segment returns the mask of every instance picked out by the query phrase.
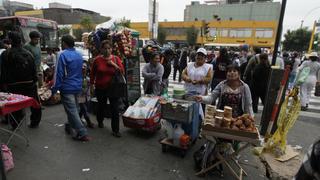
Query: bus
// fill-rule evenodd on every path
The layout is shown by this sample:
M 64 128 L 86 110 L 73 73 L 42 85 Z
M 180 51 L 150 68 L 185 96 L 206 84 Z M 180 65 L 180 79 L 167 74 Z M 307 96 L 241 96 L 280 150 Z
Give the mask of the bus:
M 37 31 L 41 33 L 42 37 L 40 43 L 41 50 L 44 51 L 48 48 L 53 48 L 51 49 L 57 50 L 59 49 L 58 26 L 56 22 L 50 20 L 31 17 L 19 16 L 11 16 L 7 17 L 0 17 L 0 40 L 7 38 L 8 32 L 12 31 L 16 31 L 22 34 L 22 43 L 26 43 L 30 41 L 29 34 L 32 31 Z

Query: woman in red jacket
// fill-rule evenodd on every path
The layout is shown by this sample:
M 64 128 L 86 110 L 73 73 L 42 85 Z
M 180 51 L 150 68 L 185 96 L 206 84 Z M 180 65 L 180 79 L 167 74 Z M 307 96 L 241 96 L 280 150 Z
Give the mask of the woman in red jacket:
M 113 131 L 112 135 L 116 137 L 121 137 L 119 130 L 119 115 L 118 104 L 119 98 L 115 97 L 110 97 L 109 93 L 109 88 L 113 77 L 116 73 L 116 71 L 120 71 L 123 75 L 124 69 L 122 62 L 120 58 L 112 54 L 112 44 L 111 40 L 106 40 L 101 43 L 101 55 L 97 56 L 94 61 L 92 65 L 90 76 L 90 80 L 91 86 L 95 85 L 95 91 L 98 102 L 97 119 L 99 128 L 103 128 L 104 126 L 103 122 L 104 118 L 104 110 L 107 104 L 107 100 L 109 99 L 111 111 L 111 120 L 112 131 Z M 93 87 L 90 88 L 93 89 Z

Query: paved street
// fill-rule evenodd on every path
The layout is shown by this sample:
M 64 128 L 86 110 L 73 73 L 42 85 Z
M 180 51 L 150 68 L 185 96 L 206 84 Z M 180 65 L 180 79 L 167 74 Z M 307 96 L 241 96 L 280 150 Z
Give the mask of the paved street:
M 10 147 L 13 153 L 15 163 L 15 167 L 8 175 L 8 180 L 177 180 L 216 179 L 211 175 L 205 178 L 198 178 L 194 174 L 192 153 L 203 143 L 202 139 L 197 141 L 196 145 L 192 147 L 185 158 L 181 158 L 177 152 L 169 152 L 165 154 L 161 152 L 161 147 L 158 141 L 163 136 L 161 131 L 155 134 L 148 134 L 139 132 L 126 128 L 121 125 L 121 130 L 123 137 L 119 139 L 111 136 L 110 120 L 105 120 L 106 128 L 102 129 L 97 128 L 93 129 L 89 129 L 89 133 L 93 140 L 85 143 L 74 141 L 64 133 L 63 123 L 67 120 L 62 105 L 44 107 L 42 122 L 39 129 L 30 129 L 26 128 L 26 132 L 30 140 L 30 146 L 26 147 L 23 141 L 19 139 L 14 139 Z M 288 141 L 291 145 L 301 145 L 305 150 L 319 135 L 320 121 L 318 117 L 320 112 L 319 105 L 320 99 L 313 97 L 310 107 L 310 111 L 301 113 L 297 122 L 289 134 Z M 265 171 L 258 159 L 253 156 L 250 149 L 241 155 L 240 162 L 248 165 L 243 165 L 244 169 L 248 172 L 249 176 L 244 179 L 265 179 L 263 176 Z M 174 86 L 182 86 L 182 83 L 172 82 L 172 77 L 170 77 L 170 83 L 169 94 L 172 94 L 172 90 Z M 230 172 L 225 171 L 225 179 L 232 179 Z M 1 137 L 2 141 L 7 140 L 8 135 L 1 133 Z M 259 113 L 256 118 L 259 119 L 260 115 Z M 94 116 L 90 117 L 95 120 Z

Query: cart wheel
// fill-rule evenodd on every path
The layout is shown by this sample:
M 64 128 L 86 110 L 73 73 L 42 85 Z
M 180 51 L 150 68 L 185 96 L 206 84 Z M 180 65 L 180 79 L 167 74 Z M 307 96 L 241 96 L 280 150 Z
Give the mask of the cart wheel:
M 162 152 L 165 153 L 168 151 L 168 146 L 164 144 L 162 144 Z
M 180 155 L 183 159 L 186 155 L 186 150 L 181 150 L 180 154 L 181 153 Z

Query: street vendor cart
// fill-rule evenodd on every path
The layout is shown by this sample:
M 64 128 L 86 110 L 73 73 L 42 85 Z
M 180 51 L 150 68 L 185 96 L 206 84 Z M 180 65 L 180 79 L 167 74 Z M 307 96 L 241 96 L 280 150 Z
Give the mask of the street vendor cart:
M 236 159 L 236 156 L 242 151 L 250 146 L 257 146 L 261 144 L 260 136 L 257 129 L 254 124 L 254 119 L 250 116 L 245 114 L 239 117 L 235 118 L 231 117 L 232 108 L 225 106 L 224 110 L 215 110 L 215 106 L 207 106 L 206 112 L 206 116 L 204 122 L 202 126 L 202 130 L 201 134 L 206 140 L 205 152 L 203 156 L 202 165 L 202 170 L 195 174 L 198 175 L 202 175 L 216 168 L 223 174 L 223 165 L 229 169 L 235 178 L 241 180 L 243 175 L 248 175 Z
M 159 142 L 162 146 L 162 152 L 167 152 L 170 147 L 180 150 L 180 154 L 183 158 L 185 156 L 187 151 L 191 146 L 191 145 L 195 143 L 198 137 L 199 133 L 200 121 L 199 112 L 200 104 L 196 102 L 175 99 L 167 101 L 161 101 L 161 117 L 163 121 L 164 127 L 166 130 L 166 137 Z

